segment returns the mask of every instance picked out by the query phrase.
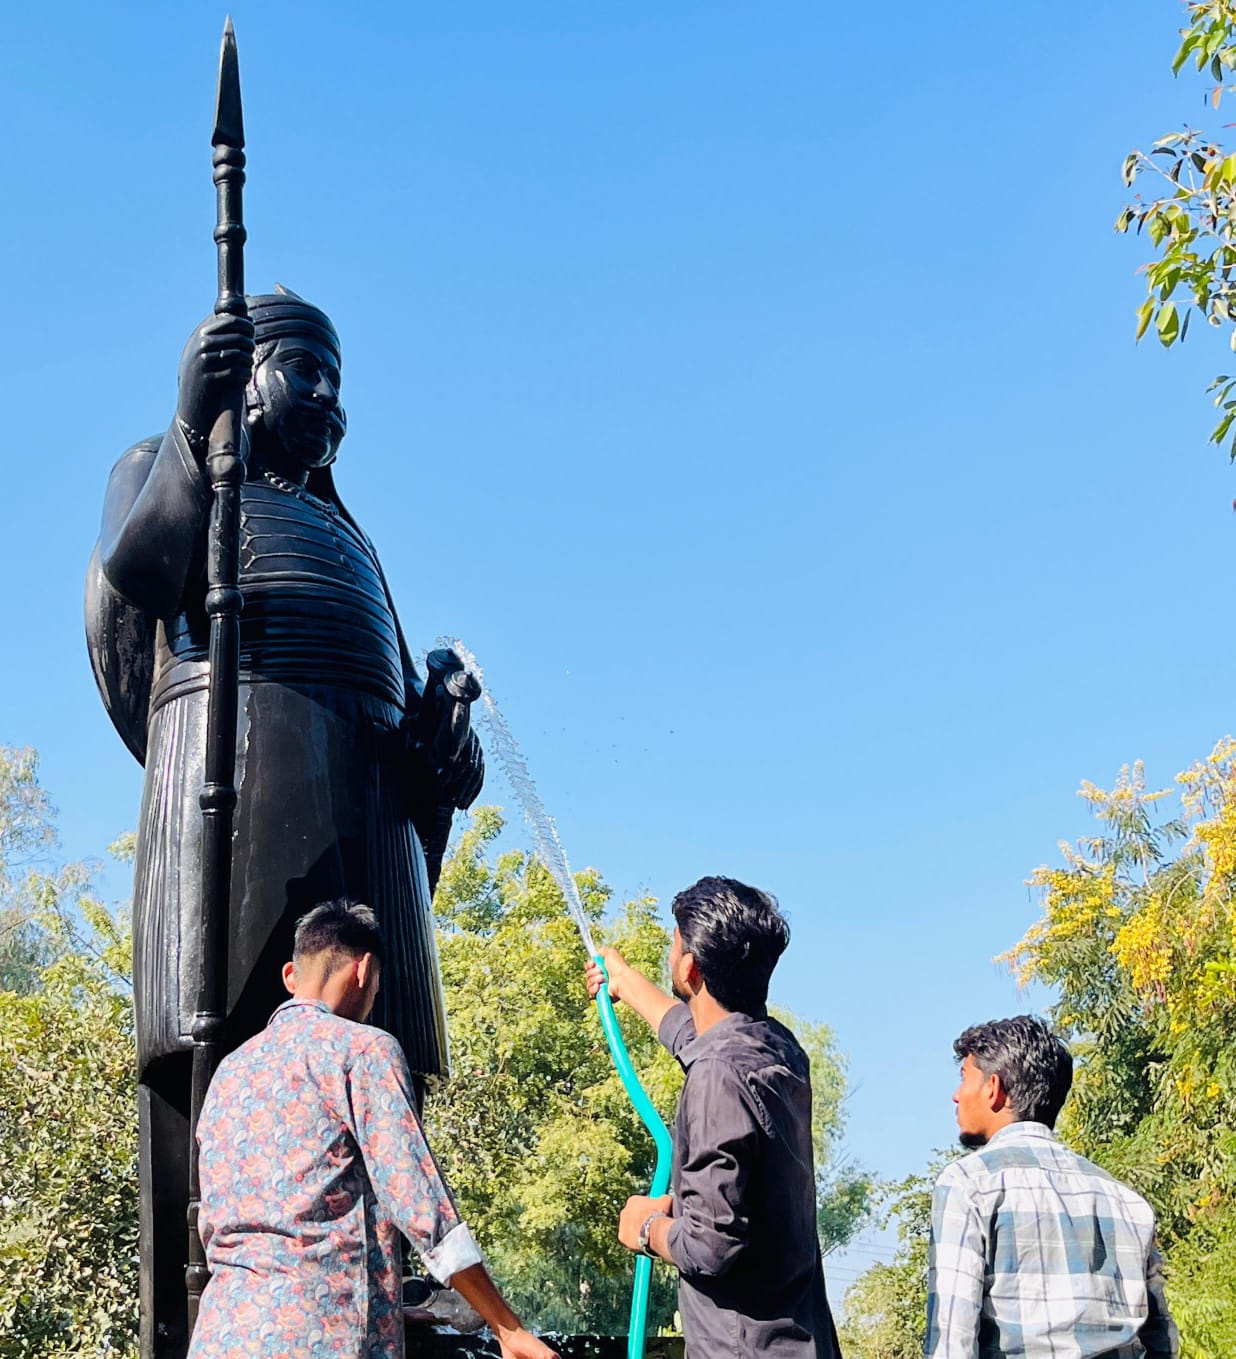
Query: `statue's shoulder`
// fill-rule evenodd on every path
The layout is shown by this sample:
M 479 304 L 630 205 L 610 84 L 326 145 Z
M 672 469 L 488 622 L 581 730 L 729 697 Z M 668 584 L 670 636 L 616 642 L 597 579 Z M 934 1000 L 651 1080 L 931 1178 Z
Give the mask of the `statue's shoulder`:
M 164 436 L 160 433 L 140 440 L 128 447 L 120 456 L 114 464 L 110 475 L 112 479 L 128 479 L 132 477 L 144 477 L 158 452 Z

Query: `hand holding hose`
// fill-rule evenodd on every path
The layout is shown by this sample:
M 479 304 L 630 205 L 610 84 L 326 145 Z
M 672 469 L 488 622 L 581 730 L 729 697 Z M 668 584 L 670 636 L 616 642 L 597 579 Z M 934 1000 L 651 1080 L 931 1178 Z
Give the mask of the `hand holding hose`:
M 585 966 L 585 980 L 590 998 L 595 999 L 602 986 L 608 984 L 610 997 L 615 1003 L 623 999 L 622 984 L 625 975 L 630 974 L 633 970 L 619 951 L 611 947 L 606 947 L 601 950 L 601 963 L 589 958 Z
M 590 997 L 596 998 L 602 986 L 608 983 L 609 998 L 613 1001 L 623 1000 L 646 1021 L 656 1033 L 667 1012 L 677 1004 L 674 998 L 664 993 L 640 971 L 629 964 L 617 949 L 606 947 L 601 950 L 600 962 L 590 958 L 585 969 L 585 979 Z

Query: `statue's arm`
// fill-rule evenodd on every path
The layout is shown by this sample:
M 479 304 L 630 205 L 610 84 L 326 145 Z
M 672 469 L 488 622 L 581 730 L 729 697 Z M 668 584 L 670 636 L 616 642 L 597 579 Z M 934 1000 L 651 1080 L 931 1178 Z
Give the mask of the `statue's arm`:
M 212 490 L 205 469 L 207 438 L 221 411 L 230 407 L 251 377 L 254 348 L 253 325 L 247 317 L 211 313 L 190 335 L 180 359 L 176 419 L 151 457 L 148 445 L 129 450 L 113 471 L 105 503 L 100 540 L 101 565 L 105 577 L 116 591 L 147 612 L 164 619 L 180 611 L 187 584 L 201 564 Z
M 211 496 L 209 480 L 192 453 L 180 425 L 175 421 L 154 452 L 149 445 L 138 445 L 123 455 L 111 473 L 104 505 L 100 538 L 101 565 L 108 582 L 123 596 L 147 612 L 166 619 L 179 611 L 187 584 L 201 559 Z

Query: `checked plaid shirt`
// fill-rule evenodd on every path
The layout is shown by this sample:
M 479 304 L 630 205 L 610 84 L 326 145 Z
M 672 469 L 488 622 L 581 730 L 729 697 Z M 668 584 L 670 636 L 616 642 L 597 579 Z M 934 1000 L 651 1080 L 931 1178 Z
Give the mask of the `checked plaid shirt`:
M 1179 1339 L 1164 1298 L 1161 1259 L 1153 1241 L 1154 1212 L 1137 1193 L 1059 1143 L 1043 1123 L 1019 1122 L 1003 1127 L 983 1148 L 951 1163 L 938 1178 L 933 1193 L 925 1359 L 1176 1359 Z

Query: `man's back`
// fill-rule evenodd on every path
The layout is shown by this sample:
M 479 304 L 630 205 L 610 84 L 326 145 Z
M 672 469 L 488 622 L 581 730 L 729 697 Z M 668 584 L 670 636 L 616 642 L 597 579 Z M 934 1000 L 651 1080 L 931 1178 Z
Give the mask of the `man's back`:
M 388 1033 L 335 1016 L 321 1002 L 291 1001 L 277 1011 L 268 1027 L 225 1060 L 215 1077 L 201 1116 L 201 1228 L 213 1277 L 205 1292 L 191 1352 L 196 1359 L 241 1355 L 259 1334 L 265 1355 L 295 1359 L 325 1353 L 368 1358 L 402 1354 L 400 1255 L 396 1222 L 425 1255 L 440 1246 L 459 1221 L 412 1110 L 409 1074 L 401 1049 Z
M 1174 1354 L 1174 1331 L 1163 1302 L 1161 1268 L 1154 1244 L 1154 1212 L 1139 1194 L 1060 1144 L 1044 1124 L 1016 1121 L 996 1133 L 985 1147 L 950 1164 L 938 1179 L 934 1195 L 926 1354 L 929 1359 L 988 1359 L 1012 1355 L 1024 1359 L 1129 1359 Z

